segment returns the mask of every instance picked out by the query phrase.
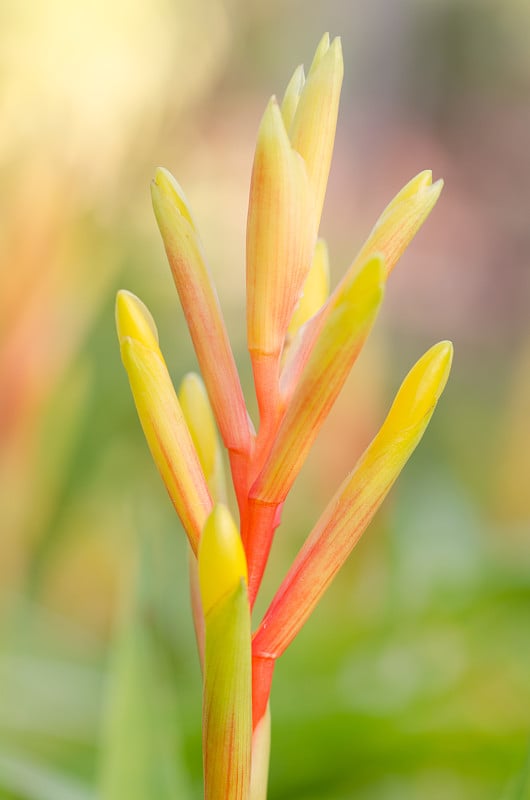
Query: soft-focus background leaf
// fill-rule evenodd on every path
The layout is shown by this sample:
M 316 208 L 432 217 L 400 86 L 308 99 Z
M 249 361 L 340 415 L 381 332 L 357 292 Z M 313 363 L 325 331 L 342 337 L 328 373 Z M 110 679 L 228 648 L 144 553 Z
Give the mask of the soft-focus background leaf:
M 503 797 L 503 800 L 524 800 L 530 796 L 530 748 L 529 748 L 525 762 L 525 763 L 520 773 L 510 783 L 510 787 Z
M 345 83 L 322 231 L 329 244 L 334 286 L 385 204 L 412 175 L 429 166 L 447 185 L 432 216 L 391 277 L 382 317 L 286 505 L 258 609 L 264 607 L 304 537 L 379 424 L 405 371 L 430 344 L 445 337 L 455 340 L 455 370 L 428 433 L 376 521 L 299 639 L 279 663 L 274 680 L 271 800 L 495 800 L 510 791 L 529 792 L 523 772 L 530 730 L 530 373 L 528 307 L 530 294 L 529 5 L 525 0 L 360 0 L 314 0 L 309 7 L 300 0 L 247 3 L 238 0 L 3 1 L 0 12 L 0 686 L 0 797 L 10 800 L 94 799 L 106 757 L 105 719 L 145 718 L 145 735 L 155 726 L 174 750 L 180 797 L 201 798 L 200 677 L 189 610 L 185 539 L 147 452 L 119 358 L 113 319 L 114 292 L 121 285 L 142 296 L 155 315 L 174 382 L 196 365 L 150 206 L 148 184 L 158 163 L 177 175 L 193 207 L 212 266 L 249 402 L 254 406 L 244 339 L 244 229 L 255 134 L 269 94 L 282 91 L 296 64 L 310 57 L 324 29 L 343 36 Z M 125 635 L 122 609 L 136 557 L 138 530 L 144 543 L 141 601 Z M 161 715 L 134 690 L 153 670 L 171 696 Z M 108 686 L 115 698 L 108 711 Z
M 102 800 L 142 800 L 153 796 L 161 800 L 185 800 L 187 795 L 186 778 L 182 763 L 179 729 L 178 697 L 172 653 L 163 637 L 153 624 L 152 586 L 157 579 L 151 570 L 153 559 L 148 556 L 152 546 L 146 543 L 144 552 L 139 555 L 140 564 L 132 599 L 128 601 L 121 630 L 116 637 L 113 649 L 109 683 L 106 697 L 102 743 L 100 789 Z

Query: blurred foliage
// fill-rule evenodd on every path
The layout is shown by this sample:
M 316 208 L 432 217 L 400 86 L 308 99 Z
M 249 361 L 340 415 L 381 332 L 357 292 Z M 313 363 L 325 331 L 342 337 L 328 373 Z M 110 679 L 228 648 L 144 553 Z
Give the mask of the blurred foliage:
M 121 633 L 116 637 L 106 702 L 106 724 L 102 741 L 100 786 L 102 799 L 119 800 L 126 797 L 139 800 L 153 796 L 169 799 L 186 797 L 186 780 L 179 757 L 179 742 L 177 736 L 179 725 L 176 685 L 177 672 L 170 648 L 158 626 L 157 618 L 149 598 L 149 582 L 155 580 L 154 570 L 147 567 L 151 563 L 147 553 L 141 555 L 141 570 L 146 573 L 145 586 L 139 578 L 136 596 L 128 605 Z
M 196 365 L 148 203 L 148 181 L 157 162 L 177 173 L 195 210 L 219 288 L 248 398 L 252 397 L 244 339 L 244 221 L 255 132 L 270 90 L 281 92 L 285 78 L 329 26 L 344 37 L 346 85 L 324 225 L 336 278 L 395 189 L 426 165 L 448 178 L 443 200 L 393 278 L 381 335 L 367 349 L 325 429 L 285 514 L 259 608 L 264 605 L 330 495 L 374 431 L 400 378 L 418 354 L 439 337 L 455 339 L 455 374 L 424 441 L 380 515 L 301 636 L 278 665 L 273 692 L 271 800 L 424 800 L 525 800 L 530 797 L 528 742 L 530 730 L 530 426 L 528 158 L 529 4 L 523 0 L 315 2 L 310 16 L 302 1 L 259 4 L 236 0 L 5 3 L 0 10 L 1 199 L 0 271 L 0 797 L 11 800 L 113 800 L 118 797 L 197 798 L 201 796 L 200 708 L 201 683 L 189 611 L 185 540 L 147 454 L 119 358 L 113 323 L 113 292 L 123 285 L 143 296 L 156 317 L 175 382 Z

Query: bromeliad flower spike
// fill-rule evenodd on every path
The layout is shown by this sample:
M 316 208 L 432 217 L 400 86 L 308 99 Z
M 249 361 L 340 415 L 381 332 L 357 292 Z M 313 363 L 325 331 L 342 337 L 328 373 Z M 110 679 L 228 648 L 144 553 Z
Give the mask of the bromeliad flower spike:
M 452 344 L 443 341 L 428 349 L 406 376 L 380 431 L 344 481 L 311 532 L 253 635 L 250 619 L 284 501 L 377 316 L 391 270 L 435 204 L 443 186 L 426 171 L 413 178 L 387 206 L 351 266 L 329 297 L 327 245 L 317 236 L 333 148 L 343 70 L 340 40 L 323 36 L 306 79 L 300 66 L 289 82 L 281 105 L 272 97 L 260 125 L 251 182 L 247 229 L 247 333 L 260 419 L 257 434 L 250 420 L 222 315 L 197 228 L 182 189 L 168 171 L 159 168 L 152 184 L 154 209 L 204 381 L 188 374 L 176 394 L 159 347 L 157 331 L 150 313 L 138 298 L 124 290 L 118 294 L 116 316 L 122 357 L 148 445 L 189 540 L 193 616 L 204 679 L 203 738 L 205 796 L 206 800 L 262 800 L 266 799 L 270 729 L 269 700 L 274 663 L 294 638 L 361 536 L 424 433 L 447 380 L 452 358 Z M 226 506 L 222 451 L 217 430 L 227 451 L 238 507 L 239 527 Z

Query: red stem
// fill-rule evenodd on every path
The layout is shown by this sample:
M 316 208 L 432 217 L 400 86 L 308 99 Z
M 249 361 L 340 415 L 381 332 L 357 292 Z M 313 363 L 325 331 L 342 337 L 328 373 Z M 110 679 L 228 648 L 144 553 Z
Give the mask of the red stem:
M 255 730 L 258 724 L 267 710 L 270 694 L 275 663 L 274 659 L 257 656 L 253 656 L 252 661 L 252 708 L 253 730 Z

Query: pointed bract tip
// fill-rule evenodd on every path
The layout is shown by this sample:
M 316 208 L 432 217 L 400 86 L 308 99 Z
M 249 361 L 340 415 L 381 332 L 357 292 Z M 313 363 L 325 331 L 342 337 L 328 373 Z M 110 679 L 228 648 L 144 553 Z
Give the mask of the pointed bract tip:
M 325 33 L 320 41 L 318 45 L 308 73 L 308 78 L 318 70 L 325 60 L 333 63 L 335 69 L 339 66 L 341 73 L 343 69 L 343 60 L 341 40 L 339 36 L 330 41 L 329 33 Z
M 404 201 L 413 198 L 425 190 L 429 190 L 432 186 L 432 170 L 423 170 L 408 181 L 393 199 L 386 210 L 389 210 Z
M 425 192 L 426 202 L 427 207 L 432 208 L 440 196 L 444 187 L 443 177 L 432 183 L 432 172 L 431 174 L 431 180 L 417 192 Z
M 453 359 L 453 344 L 449 341 L 442 341 L 432 347 L 419 359 L 406 376 L 397 394 L 385 425 L 392 429 L 396 428 L 403 429 L 418 423 L 432 412 L 444 389 L 448 379 Z
M 151 192 L 155 211 L 158 203 L 158 195 L 160 194 L 175 206 L 179 212 L 190 224 L 195 229 L 195 225 L 186 197 L 182 188 L 178 182 L 168 170 L 162 167 L 158 167 L 155 172 L 155 175 L 151 183 Z
M 441 177 L 431 185 L 430 190 L 435 194 L 436 198 L 437 199 L 441 192 L 444 186 L 444 181 Z
M 432 170 L 424 170 L 412 179 L 401 191 L 398 196 L 402 200 L 410 198 L 423 192 L 426 192 L 433 196 L 437 199 L 443 187 L 444 183 L 443 179 L 439 179 L 433 183 L 432 178 Z
M 423 356 L 418 363 L 425 363 L 425 365 L 430 371 L 431 376 L 436 379 L 439 387 L 438 398 L 445 387 L 448 378 L 452 363 L 454 351 L 453 343 L 448 340 L 442 340 L 430 348 Z
M 305 82 L 305 73 L 303 64 L 299 64 L 295 70 L 288 85 L 286 90 L 286 94 L 291 91 L 299 95 L 301 91 Z
M 287 130 L 289 130 L 295 115 L 299 100 L 305 81 L 304 65 L 300 64 L 295 70 L 287 86 L 282 100 L 281 111 L 284 123 Z
M 235 591 L 243 579 L 246 583 L 248 579 L 246 559 L 239 532 L 228 509 L 223 504 L 217 504 L 205 522 L 201 537 L 198 558 L 201 595 L 205 615 L 224 597 Z
M 342 64 L 343 62 L 342 44 L 340 36 L 336 36 L 332 41 L 329 49 L 333 57 L 337 60 Z
M 438 179 L 434 184 L 432 181 L 432 170 L 424 170 L 412 178 L 397 194 L 385 210 L 384 215 L 398 206 L 403 202 L 417 197 L 423 194 L 434 196 L 435 201 L 443 188 L 443 179 Z M 430 199 L 429 204 L 433 202 Z
M 126 290 L 121 290 L 117 293 L 115 311 L 116 324 L 120 345 L 127 338 L 135 339 L 145 346 L 151 349 L 159 347 L 158 332 L 152 316 L 145 304 L 134 294 Z
M 433 346 L 430 351 L 433 359 L 437 359 L 438 367 L 438 371 L 440 378 L 438 396 L 439 397 L 443 391 L 447 382 L 451 370 L 454 353 L 454 348 L 453 343 L 449 340 L 442 340 L 442 341 Z
M 310 68 L 308 75 L 315 71 L 319 64 L 322 60 L 324 56 L 330 48 L 330 38 L 329 31 L 323 34 L 317 46 Z
M 281 138 L 288 142 L 288 137 L 284 120 L 277 98 L 274 94 L 270 99 L 265 109 L 260 125 L 258 136 L 258 148 L 266 143 L 268 144 Z
M 416 190 L 432 185 L 432 169 L 427 169 L 420 172 L 411 182 L 411 183 L 415 182 L 416 186 Z

